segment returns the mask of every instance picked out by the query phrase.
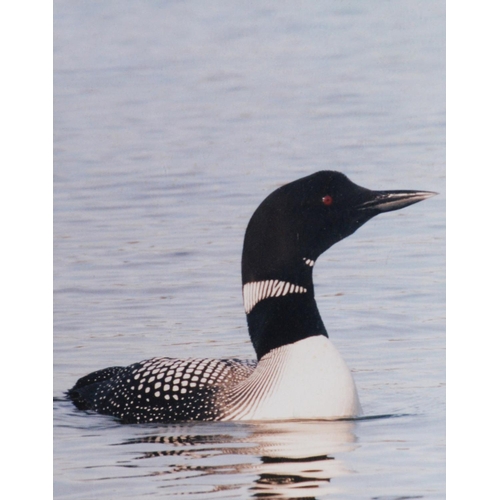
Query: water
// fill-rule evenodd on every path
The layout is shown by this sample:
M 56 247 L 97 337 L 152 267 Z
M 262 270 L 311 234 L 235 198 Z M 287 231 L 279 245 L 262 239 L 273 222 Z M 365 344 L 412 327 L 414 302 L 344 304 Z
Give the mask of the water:
M 257 2 L 54 2 L 54 399 L 54 490 L 56 498 L 143 498 L 150 495 L 202 499 L 265 497 L 270 498 L 336 498 L 351 499 L 444 498 L 445 412 L 444 264 L 445 198 L 444 2 Z M 241 302 L 240 260 L 245 224 L 261 200 L 277 186 L 323 168 L 344 171 L 355 183 L 375 189 L 421 189 L 438 191 L 441 195 L 398 212 L 380 216 L 320 257 L 314 271 L 318 306 L 331 337 L 353 371 L 366 419 L 332 422 L 213 423 L 162 425 L 121 425 L 109 417 L 78 412 L 62 396 L 77 378 L 93 370 L 161 355 L 253 358 Z

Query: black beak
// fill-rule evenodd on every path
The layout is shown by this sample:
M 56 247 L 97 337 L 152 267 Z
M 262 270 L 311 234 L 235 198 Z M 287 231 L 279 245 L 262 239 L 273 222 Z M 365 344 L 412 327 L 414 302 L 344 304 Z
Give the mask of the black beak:
M 356 207 L 358 210 L 363 211 L 379 213 L 397 210 L 421 201 L 436 195 L 438 193 L 426 191 L 414 191 L 397 190 L 393 191 L 371 191 L 369 199 L 366 200 Z

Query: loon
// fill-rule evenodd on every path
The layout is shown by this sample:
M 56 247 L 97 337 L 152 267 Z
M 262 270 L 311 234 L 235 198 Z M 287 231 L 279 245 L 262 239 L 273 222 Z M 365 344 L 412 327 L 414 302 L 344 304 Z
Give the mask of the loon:
M 126 367 L 109 367 L 80 378 L 67 394 L 77 408 L 113 416 L 126 423 L 197 421 L 316 419 L 350 418 L 361 415 L 362 411 L 352 374 L 338 351 L 330 341 L 316 304 L 313 285 L 313 267 L 319 256 L 333 245 L 353 233 L 366 222 L 378 214 L 400 209 L 433 196 L 435 192 L 402 190 L 373 191 L 354 184 L 344 174 L 333 171 L 321 171 L 279 187 L 260 204 L 251 218 L 245 233 L 242 258 L 242 292 L 249 333 L 256 355 L 256 360 L 190 358 L 180 359 L 157 357 L 139 362 Z

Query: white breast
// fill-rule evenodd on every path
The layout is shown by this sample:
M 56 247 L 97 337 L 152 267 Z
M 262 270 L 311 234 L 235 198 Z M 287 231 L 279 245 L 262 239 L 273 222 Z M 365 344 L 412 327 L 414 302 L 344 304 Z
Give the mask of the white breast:
M 223 420 L 256 420 L 330 418 L 351 417 L 363 414 L 351 372 L 337 350 L 327 338 L 322 336 L 314 336 L 280 348 L 275 349 L 263 357 L 250 377 L 236 386 L 228 396 L 229 407 L 235 408 L 227 413 Z

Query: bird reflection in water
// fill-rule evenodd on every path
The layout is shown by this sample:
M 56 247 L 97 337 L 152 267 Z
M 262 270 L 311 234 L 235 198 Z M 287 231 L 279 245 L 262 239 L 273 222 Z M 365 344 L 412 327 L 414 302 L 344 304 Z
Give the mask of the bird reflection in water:
M 128 440 L 121 444 L 135 447 L 134 460 L 149 460 L 146 474 L 169 481 L 182 481 L 184 489 L 188 483 L 194 494 L 212 494 L 224 490 L 246 490 L 251 497 L 280 498 L 318 498 L 323 496 L 343 493 L 335 485 L 334 478 L 353 473 L 336 455 L 354 450 L 356 439 L 353 430 L 355 423 L 351 420 L 336 421 L 283 421 L 223 424 L 225 433 L 213 433 L 221 430 L 221 424 L 176 424 L 160 429 L 156 427 L 153 435 L 150 427 L 144 427 L 144 436 Z M 161 487 L 169 489 L 175 485 L 162 483 Z M 216 481 L 210 481 L 210 476 L 216 476 Z M 227 475 L 227 480 L 220 478 Z

